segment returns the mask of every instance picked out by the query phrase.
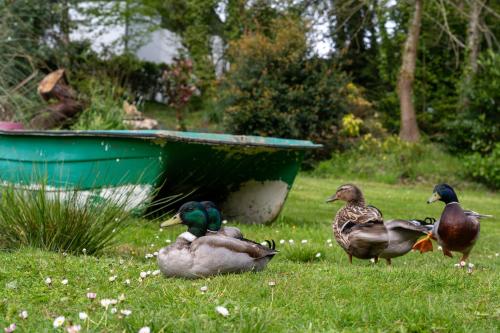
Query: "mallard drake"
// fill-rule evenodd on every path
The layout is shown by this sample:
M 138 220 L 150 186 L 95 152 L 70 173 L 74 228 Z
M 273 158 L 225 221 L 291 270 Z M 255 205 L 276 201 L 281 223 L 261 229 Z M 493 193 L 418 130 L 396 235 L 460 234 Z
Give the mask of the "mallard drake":
M 226 226 L 222 227 L 222 217 L 220 212 L 215 204 L 211 201 L 204 201 L 200 203 L 204 206 L 204 207 L 207 212 L 208 216 L 208 222 L 207 235 L 212 234 L 217 234 L 239 239 L 243 239 L 243 235 L 239 229 L 235 227 Z
M 327 199 L 326 202 L 333 202 L 337 200 L 347 201 L 345 206 L 338 210 L 333 222 L 333 233 L 336 240 L 341 247 L 345 250 L 348 255 L 351 264 L 353 256 L 362 259 L 374 259 L 377 261 L 380 254 L 389 244 L 389 234 L 387 229 L 383 222 L 382 214 L 376 207 L 366 205 L 364 197 L 360 189 L 356 186 L 352 184 L 346 184 L 339 187 L 334 195 Z
M 433 224 L 423 224 L 423 222 L 428 219 L 435 220 L 427 217 L 424 221 L 417 220 L 403 220 L 399 219 L 387 221 L 384 226 L 388 229 L 389 238 L 389 242 L 386 248 L 380 253 L 379 257 L 386 259 L 388 265 L 391 265 L 391 259 L 397 257 L 404 255 L 410 251 L 419 238 L 428 234 L 433 227 Z
M 477 240 L 480 232 L 480 226 L 479 219 L 486 217 L 491 217 L 491 215 L 485 215 L 477 213 L 473 211 L 463 209 L 453 188 L 447 184 L 439 184 L 434 187 L 432 195 L 427 201 L 429 204 L 436 201 L 443 201 L 445 206 L 440 218 L 434 225 L 432 232 L 425 238 L 415 244 L 413 248 L 422 252 L 432 251 L 432 245 L 431 238 L 435 239 L 442 248 L 443 254 L 452 258 L 452 251 L 463 253 L 460 262 L 465 262 Z
M 206 236 L 208 221 L 208 215 L 203 205 L 197 202 L 187 202 L 181 206 L 177 214 L 169 220 L 162 223 L 160 227 L 165 227 L 178 224 L 185 224 L 189 229 L 178 236 L 175 243 L 160 250 L 158 256 L 158 264 L 162 273 L 168 277 L 199 278 L 219 274 L 262 270 L 278 251 L 258 244 L 221 235 L 214 235 Z

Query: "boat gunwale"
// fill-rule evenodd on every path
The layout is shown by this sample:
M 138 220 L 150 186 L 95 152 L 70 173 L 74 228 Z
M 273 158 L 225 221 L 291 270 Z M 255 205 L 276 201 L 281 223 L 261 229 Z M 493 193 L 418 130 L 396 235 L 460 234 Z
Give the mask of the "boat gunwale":
M 102 130 L 75 131 L 67 130 L 8 130 L 10 131 L 0 130 L 0 135 L 15 136 L 38 136 L 57 137 L 83 137 L 122 138 L 152 140 L 163 139 L 168 141 L 194 143 L 209 145 L 223 145 L 253 147 L 263 147 L 279 149 L 301 150 L 320 149 L 323 145 L 314 143 L 308 140 L 285 139 L 281 138 L 224 134 L 216 133 L 190 132 L 182 132 L 163 130 L 109 130 L 111 131 Z M 176 133 L 192 133 L 200 135 L 206 134 L 212 136 L 216 136 L 221 135 L 220 139 L 182 136 Z M 264 142 L 256 142 L 254 138 L 262 138 L 265 140 L 276 140 L 283 141 L 282 143 Z M 228 140 L 227 137 L 237 139 L 234 141 Z M 297 141 L 297 144 L 292 143 Z

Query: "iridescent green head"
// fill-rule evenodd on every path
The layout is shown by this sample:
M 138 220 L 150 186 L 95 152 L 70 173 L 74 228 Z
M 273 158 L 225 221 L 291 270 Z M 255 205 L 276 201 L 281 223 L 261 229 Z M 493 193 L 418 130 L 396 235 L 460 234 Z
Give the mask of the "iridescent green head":
M 204 206 L 204 207 L 208 215 L 208 230 L 216 232 L 219 231 L 222 225 L 222 219 L 220 211 L 217 208 L 215 204 L 211 201 L 204 201 L 200 203 Z
M 458 199 L 456 194 L 454 190 L 450 185 L 446 184 L 442 183 L 444 184 L 439 184 L 434 187 L 433 193 L 431 197 L 427 200 L 427 203 L 431 203 L 437 201 L 442 201 L 447 204 L 451 202 L 458 202 Z
M 165 227 L 174 225 L 178 224 L 182 224 L 188 226 L 188 232 L 198 237 L 204 236 L 207 230 L 208 220 L 208 215 L 204 207 L 200 202 L 191 201 L 184 204 L 179 208 L 178 212 L 175 216 L 161 224 L 161 227 Z

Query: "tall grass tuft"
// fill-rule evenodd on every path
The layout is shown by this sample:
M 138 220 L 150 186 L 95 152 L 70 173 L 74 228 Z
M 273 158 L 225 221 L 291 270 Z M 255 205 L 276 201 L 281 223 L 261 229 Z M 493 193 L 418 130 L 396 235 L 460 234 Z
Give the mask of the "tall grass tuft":
M 130 219 L 130 214 L 126 208 L 130 200 L 130 193 L 126 193 L 118 197 L 104 199 L 102 197 L 85 194 L 76 190 L 53 190 L 42 184 L 39 189 L 33 190 L 18 189 L 13 186 L 7 186 L 1 191 L 0 206 L 0 248 L 11 249 L 27 246 L 39 248 L 46 250 L 76 254 L 97 254 L 113 244 L 117 234 L 128 226 Z

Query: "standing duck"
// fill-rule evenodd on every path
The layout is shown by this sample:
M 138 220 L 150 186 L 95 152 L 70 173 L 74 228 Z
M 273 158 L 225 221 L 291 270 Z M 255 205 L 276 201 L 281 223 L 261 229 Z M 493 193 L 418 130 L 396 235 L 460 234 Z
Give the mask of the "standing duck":
M 211 201 L 204 201 L 200 203 L 204 206 L 204 207 L 208 215 L 208 222 L 207 235 L 210 234 L 224 235 L 225 236 L 239 239 L 243 239 L 243 235 L 239 229 L 235 227 L 226 226 L 222 227 L 222 217 L 220 212 L 215 204 Z
M 465 262 L 477 240 L 480 232 L 480 226 L 479 219 L 485 217 L 492 217 L 489 215 L 484 215 L 468 210 L 463 209 L 453 188 L 447 184 L 439 184 L 434 187 L 432 196 L 427 201 L 429 204 L 436 201 L 442 201 L 446 204 L 440 218 L 434 225 L 432 232 L 425 238 L 415 244 L 413 247 L 423 253 L 432 250 L 432 243 L 430 239 L 434 238 L 442 248 L 443 254 L 452 258 L 452 251 L 463 253 L 460 262 Z
M 219 274 L 263 270 L 277 252 L 273 249 L 257 244 L 221 235 L 215 235 L 205 236 L 208 224 L 208 215 L 203 205 L 197 202 L 187 202 L 181 206 L 177 214 L 169 220 L 162 223 L 161 227 L 182 224 L 188 226 L 188 231 L 179 235 L 175 243 L 160 250 L 158 257 L 158 264 L 162 273 L 168 277 L 199 278 Z
M 333 230 L 334 236 L 339 245 L 345 250 L 348 255 L 350 264 L 353 256 L 362 259 L 374 259 L 377 261 L 380 254 L 389 245 L 389 236 L 388 231 L 384 224 L 381 212 L 375 207 L 366 205 L 364 197 L 360 189 L 356 186 L 352 184 L 346 184 L 339 187 L 334 195 L 327 199 L 326 203 L 338 200 L 346 201 L 348 203 L 338 211 L 333 222 Z

